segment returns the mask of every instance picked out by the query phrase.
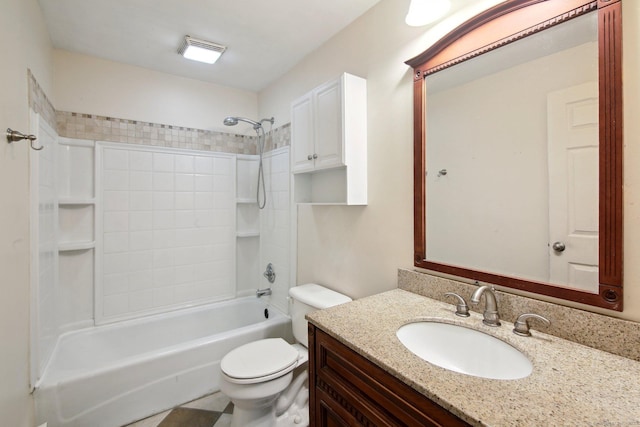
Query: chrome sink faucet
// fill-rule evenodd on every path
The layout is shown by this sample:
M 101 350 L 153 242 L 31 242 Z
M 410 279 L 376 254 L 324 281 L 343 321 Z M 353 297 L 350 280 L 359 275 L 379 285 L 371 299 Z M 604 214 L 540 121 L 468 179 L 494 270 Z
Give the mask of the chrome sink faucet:
M 473 304 L 478 304 L 482 295 L 485 294 L 485 307 L 483 323 L 487 325 L 496 327 L 501 325 L 498 312 L 496 296 L 495 295 L 495 289 L 487 285 L 483 285 L 476 289 L 472 295 L 470 301 Z

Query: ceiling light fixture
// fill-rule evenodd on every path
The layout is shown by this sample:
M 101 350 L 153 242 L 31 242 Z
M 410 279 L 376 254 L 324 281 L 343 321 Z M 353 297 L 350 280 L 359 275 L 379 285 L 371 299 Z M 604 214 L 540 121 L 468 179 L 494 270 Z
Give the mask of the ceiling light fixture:
M 215 63 L 226 49 L 225 46 L 215 43 L 191 37 L 187 35 L 182 45 L 178 51 L 181 55 L 188 59 L 211 64 Z
M 423 26 L 433 22 L 444 16 L 450 8 L 451 4 L 449 0 L 411 0 L 408 12 L 405 19 L 406 24 L 410 26 Z

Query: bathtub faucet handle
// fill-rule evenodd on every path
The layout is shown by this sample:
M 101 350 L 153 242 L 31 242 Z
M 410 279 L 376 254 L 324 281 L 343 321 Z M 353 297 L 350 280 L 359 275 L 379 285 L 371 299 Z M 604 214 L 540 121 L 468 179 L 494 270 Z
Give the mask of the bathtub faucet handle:
M 271 288 L 265 288 L 263 289 L 257 289 L 256 294 L 257 297 L 266 296 L 273 294 Z
M 268 264 L 264 273 L 263 272 L 263 276 L 267 279 L 269 283 L 273 284 L 275 282 L 276 274 L 274 270 L 273 265 L 272 263 L 268 263 Z

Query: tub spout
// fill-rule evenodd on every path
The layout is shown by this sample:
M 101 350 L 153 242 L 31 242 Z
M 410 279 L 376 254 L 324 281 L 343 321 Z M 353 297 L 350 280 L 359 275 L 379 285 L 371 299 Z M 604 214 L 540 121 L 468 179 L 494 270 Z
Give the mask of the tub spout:
M 271 288 L 265 288 L 263 289 L 258 289 L 256 292 L 256 296 L 258 297 L 271 295 L 272 293 L 272 292 Z

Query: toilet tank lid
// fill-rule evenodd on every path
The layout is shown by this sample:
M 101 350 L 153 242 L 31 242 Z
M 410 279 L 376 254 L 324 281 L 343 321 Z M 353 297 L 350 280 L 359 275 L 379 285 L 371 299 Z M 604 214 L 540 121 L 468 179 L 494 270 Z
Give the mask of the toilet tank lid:
M 322 309 L 353 301 L 350 297 L 317 284 L 305 284 L 289 288 L 289 294 L 292 298 L 317 309 Z

